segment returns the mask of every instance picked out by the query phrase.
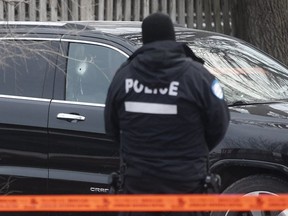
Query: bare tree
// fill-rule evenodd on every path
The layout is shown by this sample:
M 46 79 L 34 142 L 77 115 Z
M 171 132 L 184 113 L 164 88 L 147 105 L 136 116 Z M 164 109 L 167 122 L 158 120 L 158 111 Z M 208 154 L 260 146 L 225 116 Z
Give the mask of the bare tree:
M 256 46 L 265 51 L 279 60 L 288 66 L 288 59 L 287 55 L 288 51 L 288 0 L 233 0 L 232 12 L 233 30 L 235 36 L 244 40 Z

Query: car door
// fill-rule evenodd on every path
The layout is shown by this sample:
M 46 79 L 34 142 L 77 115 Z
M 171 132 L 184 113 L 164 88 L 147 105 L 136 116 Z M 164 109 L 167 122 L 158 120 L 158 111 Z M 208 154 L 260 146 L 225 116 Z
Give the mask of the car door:
M 104 107 L 107 91 L 111 80 L 116 70 L 127 58 L 127 54 L 112 45 L 109 45 L 103 42 L 93 42 L 67 39 L 62 41 L 63 61 L 59 69 L 56 80 L 55 99 L 52 100 L 49 116 L 49 135 L 50 139 L 49 162 L 49 193 L 56 194 L 88 194 L 107 193 L 109 188 L 108 184 L 108 177 L 110 173 L 117 170 L 119 165 L 119 146 L 111 140 L 105 135 L 104 121 Z
M 50 39 L 32 38 L 23 38 L 19 37 L 15 38 L 4 37 L 0 41 L 1 56 L 0 57 L 0 155 L 0 193 L 17 195 L 20 194 L 45 194 L 47 191 L 48 169 L 47 165 L 48 153 L 48 134 L 47 127 L 49 106 L 51 101 L 53 88 L 52 88 L 55 72 L 55 68 L 57 56 L 54 54 L 58 52 L 59 44 L 59 40 L 51 38 Z

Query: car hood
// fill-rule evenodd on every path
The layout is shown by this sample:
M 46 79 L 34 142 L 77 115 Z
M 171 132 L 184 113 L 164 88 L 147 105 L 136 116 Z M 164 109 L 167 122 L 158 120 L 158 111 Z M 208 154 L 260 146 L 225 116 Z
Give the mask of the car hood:
M 231 118 L 228 130 L 222 142 L 212 150 L 212 153 L 219 153 L 224 154 L 228 152 L 239 150 L 245 152 L 243 158 L 249 156 L 249 151 L 254 158 L 255 154 L 253 152 L 281 153 L 282 154 L 288 155 L 288 102 L 284 103 L 279 103 L 259 104 L 240 106 L 230 107 Z

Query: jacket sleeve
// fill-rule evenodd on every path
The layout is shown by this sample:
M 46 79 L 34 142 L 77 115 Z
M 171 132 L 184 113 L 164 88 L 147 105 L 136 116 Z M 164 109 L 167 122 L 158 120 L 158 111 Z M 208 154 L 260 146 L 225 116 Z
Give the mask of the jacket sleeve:
M 128 60 L 123 63 L 116 72 L 110 85 L 108 91 L 105 104 L 104 116 L 105 124 L 105 128 L 106 134 L 116 141 L 120 143 L 120 129 L 118 111 L 120 109 L 119 104 L 117 101 L 118 97 L 120 93 L 121 83 L 123 83 L 123 72 L 125 75 L 125 67 L 131 62 Z
M 115 88 L 116 88 L 116 83 L 112 81 L 112 82 L 108 90 L 108 92 L 106 100 L 104 113 L 105 127 L 106 134 L 116 141 L 118 141 L 119 143 L 120 132 L 118 115 L 117 111 L 116 100 L 116 94 L 117 92 Z
M 207 71 L 209 73 L 204 81 L 204 85 L 202 90 L 203 94 L 204 107 L 205 113 L 204 112 L 205 137 L 209 150 L 213 149 L 219 142 L 223 139 L 228 127 L 230 118 L 230 114 L 226 103 L 224 99 L 224 94 L 219 82 L 214 76 Z

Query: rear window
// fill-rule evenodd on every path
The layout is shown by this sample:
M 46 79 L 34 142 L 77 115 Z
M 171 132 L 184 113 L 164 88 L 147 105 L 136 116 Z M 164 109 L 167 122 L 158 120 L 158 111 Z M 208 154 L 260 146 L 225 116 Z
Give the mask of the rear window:
M 55 63 L 56 53 L 50 41 L 20 41 L 0 40 L 0 47 L 1 52 L 0 61 L 0 94 L 5 95 L 32 97 L 42 98 L 43 96 L 45 78 L 49 70 L 55 68 Z

